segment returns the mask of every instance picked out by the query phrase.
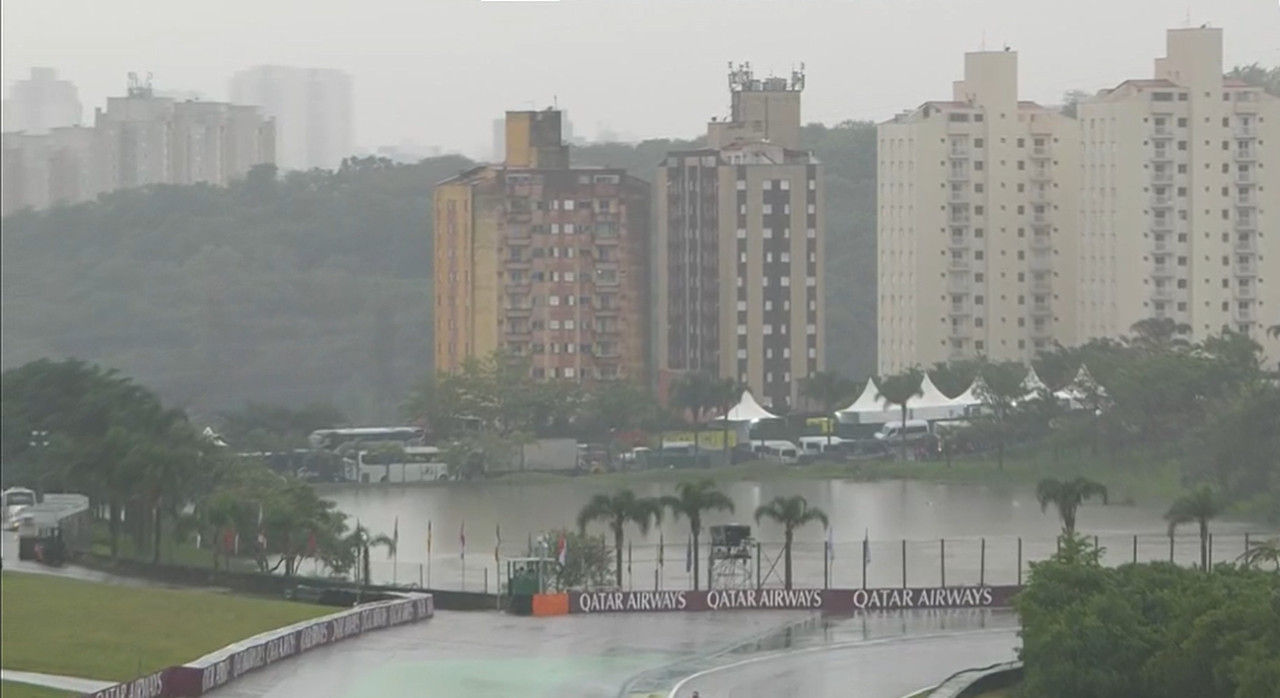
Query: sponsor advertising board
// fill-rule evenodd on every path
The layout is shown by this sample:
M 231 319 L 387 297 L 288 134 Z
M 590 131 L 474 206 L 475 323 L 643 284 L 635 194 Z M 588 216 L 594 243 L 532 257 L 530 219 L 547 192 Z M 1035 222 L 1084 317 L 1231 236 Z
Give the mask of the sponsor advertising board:
M 851 614 L 858 611 L 977 608 L 1007 608 L 1020 588 L 1015 586 L 983 586 L 973 587 L 842 589 L 737 589 L 690 591 L 569 592 L 569 612 L 573 614 L 649 612 L 679 612 L 745 610 L 812 610 L 835 614 Z
M 85 695 L 84 698 L 182 698 L 200 696 L 223 686 L 252 671 L 311 650 L 358 636 L 364 633 L 425 620 L 434 615 L 434 599 L 429 595 L 418 595 L 406 599 L 368 604 L 317 619 L 253 637 L 183 666 L 172 667 L 135 680 Z

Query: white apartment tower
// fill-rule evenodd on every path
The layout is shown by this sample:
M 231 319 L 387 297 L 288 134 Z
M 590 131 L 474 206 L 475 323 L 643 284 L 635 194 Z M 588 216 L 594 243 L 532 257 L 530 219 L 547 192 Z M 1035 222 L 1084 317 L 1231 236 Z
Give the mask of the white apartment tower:
M 55 128 L 81 125 L 83 111 L 77 88 L 73 82 L 58 79 L 56 69 L 44 67 L 35 67 L 30 70 L 30 78 L 16 82 L 10 89 L 10 97 L 3 103 L 3 132 L 24 132 L 29 135 L 40 135 L 48 133 Z
M 1156 60 L 1154 79 L 1129 80 L 1078 106 L 1082 148 L 1079 331 L 1080 339 L 1125 335 L 1137 320 L 1165 316 L 1190 327 L 1195 340 L 1226 328 L 1249 333 L 1266 345 L 1272 358 L 1280 356 L 1280 343 L 1266 337 L 1265 326 L 1280 323 L 1280 140 L 1280 98 L 1223 77 L 1223 34 L 1219 28 L 1170 29 L 1167 34 L 1167 56 Z
M 1017 97 L 1017 53 L 1007 51 L 966 53 L 964 79 L 955 83 L 952 101 L 932 101 L 878 126 L 878 368 L 881 375 L 946 361 L 983 356 L 996 360 L 1030 360 L 1039 349 L 1075 341 L 1077 124 L 1072 117 Z
M 276 119 L 276 164 L 285 169 L 336 169 L 343 159 L 354 155 L 353 89 L 351 75 L 340 71 L 282 66 L 259 66 L 235 73 L 230 82 L 230 101 L 234 103 L 261 106 L 267 116 Z

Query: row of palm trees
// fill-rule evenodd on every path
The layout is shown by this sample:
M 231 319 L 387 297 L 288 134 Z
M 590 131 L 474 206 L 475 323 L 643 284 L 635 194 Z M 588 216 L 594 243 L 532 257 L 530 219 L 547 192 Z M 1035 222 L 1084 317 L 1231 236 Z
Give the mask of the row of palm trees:
M 651 526 L 662 522 L 665 512 L 669 510 L 676 520 L 687 519 L 690 526 L 693 588 L 700 589 L 701 571 L 699 550 L 704 514 L 714 511 L 735 512 L 734 502 L 709 479 L 677 483 L 675 496 L 642 497 L 627 488 L 611 494 L 596 494 L 579 513 L 577 523 L 583 533 L 592 522 L 604 522 L 613 534 L 615 558 L 615 579 L 618 587 L 622 586 L 622 554 L 627 524 L 634 524 L 642 535 L 647 534 Z M 753 515 L 757 523 L 768 518 L 784 528 L 784 584 L 787 589 L 792 588 L 792 547 L 795 530 L 816 521 L 827 527 L 830 519 L 823 510 L 809 504 L 803 496 L 779 496 L 757 508 Z
M 1209 523 L 1226 512 L 1226 501 L 1210 486 L 1202 486 L 1189 492 L 1173 502 L 1165 514 L 1169 537 L 1173 536 L 1180 525 L 1195 523 L 1198 527 L 1200 547 L 1201 569 L 1209 570 Z M 1038 484 L 1036 497 L 1044 512 L 1052 505 L 1056 509 L 1062 522 L 1064 535 L 1069 538 L 1075 535 L 1078 508 L 1086 501 L 1097 498 L 1105 505 L 1108 501 L 1108 490 L 1104 485 L 1084 477 L 1077 477 L 1071 480 L 1044 479 Z M 1255 566 L 1265 562 L 1273 563 L 1280 572 L 1280 540 L 1253 541 L 1238 560 L 1247 566 Z

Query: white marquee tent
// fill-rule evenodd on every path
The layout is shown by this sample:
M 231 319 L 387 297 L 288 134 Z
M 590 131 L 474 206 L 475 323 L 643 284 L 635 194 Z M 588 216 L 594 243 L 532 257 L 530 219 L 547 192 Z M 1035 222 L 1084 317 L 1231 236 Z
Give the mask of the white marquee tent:
M 843 423 L 880 424 L 902 420 L 902 407 L 886 402 L 874 380 L 869 380 L 867 386 L 857 400 L 847 408 L 838 412 L 837 416 Z M 907 405 L 907 418 L 932 420 L 953 418 L 963 414 L 963 405 L 957 403 L 940 391 L 927 373 L 923 376 L 920 388 L 920 394 L 909 398 Z
M 749 391 L 744 391 L 738 404 L 730 410 L 726 418 L 718 418 L 712 421 L 721 421 L 725 419 L 731 422 L 752 422 L 763 419 L 775 419 L 779 417 L 763 409 Z

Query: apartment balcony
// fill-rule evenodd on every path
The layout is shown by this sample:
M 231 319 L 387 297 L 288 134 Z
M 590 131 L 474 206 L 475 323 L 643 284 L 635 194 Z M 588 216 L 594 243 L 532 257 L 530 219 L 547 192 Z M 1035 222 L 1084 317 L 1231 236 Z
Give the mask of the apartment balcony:
M 1236 299 L 1241 300 L 1253 300 L 1257 298 L 1257 288 L 1252 284 L 1245 286 L 1237 286 L 1233 294 Z
M 1238 217 L 1235 222 L 1234 226 L 1237 231 L 1252 231 L 1256 229 L 1257 220 L 1249 216 L 1248 218 Z
M 949 180 L 954 182 L 965 181 L 969 180 L 970 174 L 967 169 L 957 168 L 953 167 L 950 171 Z
M 948 274 L 948 293 L 955 295 L 967 295 L 971 293 L 973 289 L 973 283 L 971 275 L 964 273 Z
M 1030 284 L 1031 292 L 1038 294 L 1048 294 L 1052 292 L 1052 285 L 1050 281 L 1046 280 L 1040 281 L 1032 281 Z
M 967 213 L 960 213 L 952 212 L 949 217 L 949 223 L 956 225 L 968 225 L 970 222 L 970 215 Z
M 1168 208 L 1172 206 L 1172 197 L 1167 195 L 1152 195 L 1150 199 L 1150 204 L 1152 208 Z
M 971 337 L 972 331 L 966 323 L 952 323 L 950 327 L 949 337 L 953 339 L 967 339 Z
M 1160 171 L 1153 172 L 1151 180 L 1156 183 L 1171 183 L 1174 179 L 1172 171 L 1162 170 Z
M 957 258 L 953 256 L 949 259 L 948 266 L 949 270 L 956 271 L 967 271 L 971 269 L 971 261 L 966 258 Z
M 1255 183 L 1252 170 L 1242 170 L 1236 169 L 1234 180 L 1236 184 L 1249 185 Z
M 1174 268 L 1172 265 L 1164 264 L 1157 264 L 1153 267 L 1152 276 L 1156 278 L 1172 278 L 1174 274 Z
M 1258 250 L 1258 246 L 1256 238 L 1251 235 L 1245 240 L 1237 239 L 1234 244 L 1234 248 L 1237 253 L 1256 253 Z
M 1239 322 L 1251 322 L 1255 320 L 1254 313 L 1252 308 L 1241 308 L 1237 305 L 1232 313 L 1234 321 Z
M 1030 200 L 1034 203 L 1041 204 L 1045 204 L 1049 203 L 1049 192 L 1044 189 L 1033 189 L 1030 195 Z
M 1030 311 L 1033 316 L 1044 316 L 1052 314 L 1051 306 L 1046 303 L 1041 304 L 1031 304 Z
M 1235 157 L 1236 161 L 1249 162 L 1255 161 L 1257 158 L 1257 150 L 1254 148 L 1238 148 L 1235 153 Z
M 1028 265 L 1031 271 L 1036 272 L 1042 272 L 1046 273 L 1052 271 L 1052 257 L 1047 254 L 1042 255 L 1036 254 L 1031 257 Z
M 1171 301 L 1173 298 L 1173 289 L 1167 284 L 1162 287 L 1157 285 L 1152 291 L 1152 299 L 1159 301 Z
M 505 314 L 510 317 L 527 317 L 531 315 L 532 311 L 532 307 L 528 306 L 524 306 L 520 307 L 506 307 L 503 309 Z
M 1153 140 L 1157 140 L 1170 139 L 1174 137 L 1173 129 L 1167 125 L 1153 125 L 1150 135 Z
M 1153 152 L 1150 159 L 1154 162 L 1170 162 L 1172 159 L 1172 152 L 1167 149 L 1156 148 Z
M 1049 222 L 1048 214 L 1044 213 L 1033 213 L 1030 218 L 1033 225 L 1047 225 Z
M 950 314 L 954 316 L 968 316 L 972 314 L 972 311 L 967 304 L 957 304 L 953 303 L 951 307 Z
M 1037 168 L 1033 168 L 1029 176 L 1030 180 L 1034 182 L 1047 182 L 1051 180 L 1052 176 L 1050 170 L 1045 167 L 1041 167 Z
M 967 203 L 969 199 L 969 192 L 965 189 L 952 189 L 950 192 L 950 202 L 956 202 Z
M 1151 230 L 1158 232 L 1164 232 L 1172 230 L 1173 219 L 1166 216 L 1164 217 L 1153 217 L 1151 223 Z
M 1046 235 L 1037 235 L 1032 237 L 1030 244 L 1031 249 L 1035 252 L 1046 255 L 1052 248 L 1052 242 L 1050 237 Z
M 1233 272 L 1235 276 L 1239 277 L 1252 278 L 1257 276 L 1257 263 L 1251 259 L 1241 262 L 1238 258 L 1233 265 Z
M 1036 339 L 1047 338 L 1051 337 L 1051 327 L 1049 322 L 1037 322 L 1032 324 L 1031 332 L 1031 336 Z
M 959 347 L 951 346 L 948 351 L 948 359 L 952 361 L 957 361 L 972 358 L 971 353 L 966 349 Z
M 967 249 L 969 245 L 968 239 L 963 236 L 952 236 L 949 240 L 949 248 L 954 249 Z
M 1256 138 L 1258 135 L 1258 130 L 1255 124 L 1251 123 L 1246 124 L 1240 123 L 1236 123 L 1233 130 L 1235 137 L 1240 138 Z
M 1030 154 L 1032 158 L 1039 159 L 1049 158 L 1051 154 L 1049 146 L 1033 146 L 1030 150 Z
M 966 159 L 970 157 L 970 148 L 951 146 L 948 152 L 949 157 L 953 159 Z

